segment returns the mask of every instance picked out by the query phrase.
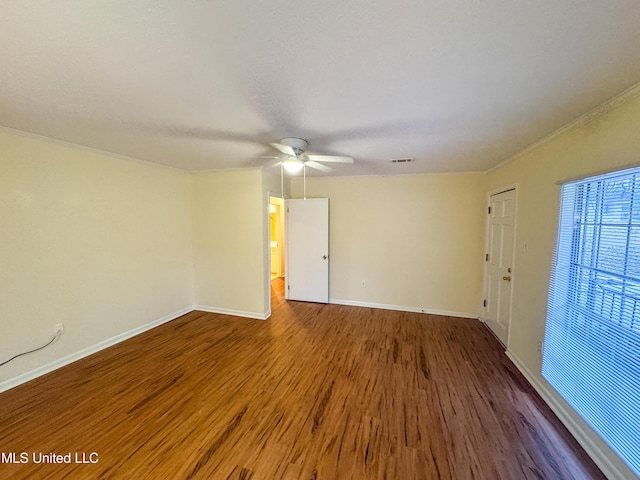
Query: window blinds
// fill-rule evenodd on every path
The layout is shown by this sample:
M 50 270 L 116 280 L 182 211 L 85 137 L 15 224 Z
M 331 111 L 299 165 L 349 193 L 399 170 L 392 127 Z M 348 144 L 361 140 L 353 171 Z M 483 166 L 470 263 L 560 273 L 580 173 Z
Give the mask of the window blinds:
M 551 277 L 542 369 L 543 376 L 632 468 L 640 476 L 640 167 L 564 184 L 562 188 L 558 237 Z

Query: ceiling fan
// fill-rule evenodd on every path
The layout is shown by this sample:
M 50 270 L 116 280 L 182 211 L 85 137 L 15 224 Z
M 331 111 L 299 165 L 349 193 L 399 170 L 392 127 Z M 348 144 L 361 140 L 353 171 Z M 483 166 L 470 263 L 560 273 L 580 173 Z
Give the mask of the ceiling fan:
M 307 167 L 313 168 L 324 172 L 328 172 L 332 169 L 323 163 L 334 163 L 353 164 L 353 158 L 346 156 L 337 156 L 323 155 L 307 152 L 308 142 L 304 139 L 293 137 L 288 137 L 280 140 L 280 143 L 270 143 L 271 146 L 287 156 L 281 162 L 282 166 L 288 171 L 293 173 Z

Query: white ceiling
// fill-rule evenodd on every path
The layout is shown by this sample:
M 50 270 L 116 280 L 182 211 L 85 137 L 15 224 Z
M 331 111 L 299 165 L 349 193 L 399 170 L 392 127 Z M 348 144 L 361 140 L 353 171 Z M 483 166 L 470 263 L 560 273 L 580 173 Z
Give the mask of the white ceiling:
M 111 152 L 189 170 L 256 166 L 265 161 L 255 158 L 278 153 L 264 145 L 290 135 L 306 138 L 313 152 L 353 156 L 355 164 L 335 167 L 333 175 L 479 171 L 487 170 L 575 118 L 640 81 L 640 0 L 549 0 L 331 0 L 317 1 L 251 0 L 220 1 L 104 0 L 5 0 L 0 5 L 0 125 Z M 389 158 L 416 157 L 416 163 L 392 165 Z

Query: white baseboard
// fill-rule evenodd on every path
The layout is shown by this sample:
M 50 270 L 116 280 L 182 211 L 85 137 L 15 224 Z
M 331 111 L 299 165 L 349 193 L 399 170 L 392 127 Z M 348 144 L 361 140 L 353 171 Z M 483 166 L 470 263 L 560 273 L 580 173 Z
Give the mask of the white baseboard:
M 612 461 L 607 454 L 598 447 L 589 436 L 584 428 L 574 420 L 565 407 L 557 400 L 552 392 L 532 374 L 524 364 L 520 361 L 518 357 L 509 351 L 505 353 L 534 388 L 569 431 L 601 470 L 608 479 L 618 479 L 623 480 L 637 477 L 629 469 L 625 473 L 616 465 Z
M 175 319 L 192 311 L 194 307 L 190 306 L 151 322 L 140 326 L 107 339 L 89 347 L 73 353 L 54 361 L 13 378 L 0 382 L 0 392 L 5 391 L 62 367 L 104 349 L 151 329 Z
M 263 313 L 252 312 L 227 309 L 202 305 L 195 305 L 192 309 L 212 313 L 243 317 L 256 319 L 265 320 L 271 315 L 270 311 Z
M 415 313 L 421 313 L 445 316 L 478 319 L 478 315 L 476 314 L 464 312 L 458 312 L 442 310 L 422 308 L 394 305 L 373 303 L 349 300 L 330 298 L 328 303 L 341 305 L 363 307 L 389 310 L 410 312 Z

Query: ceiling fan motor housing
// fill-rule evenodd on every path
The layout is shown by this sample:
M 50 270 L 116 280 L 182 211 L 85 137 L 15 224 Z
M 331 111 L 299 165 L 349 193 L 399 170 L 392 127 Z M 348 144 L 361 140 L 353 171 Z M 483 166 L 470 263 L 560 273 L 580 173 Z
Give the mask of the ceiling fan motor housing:
M 288 137 L 280 140 L 280 144 L 291 147 L 298 156 L 305 152 L 308 146 L 308 142 L 303 139 L 292 137 Z

